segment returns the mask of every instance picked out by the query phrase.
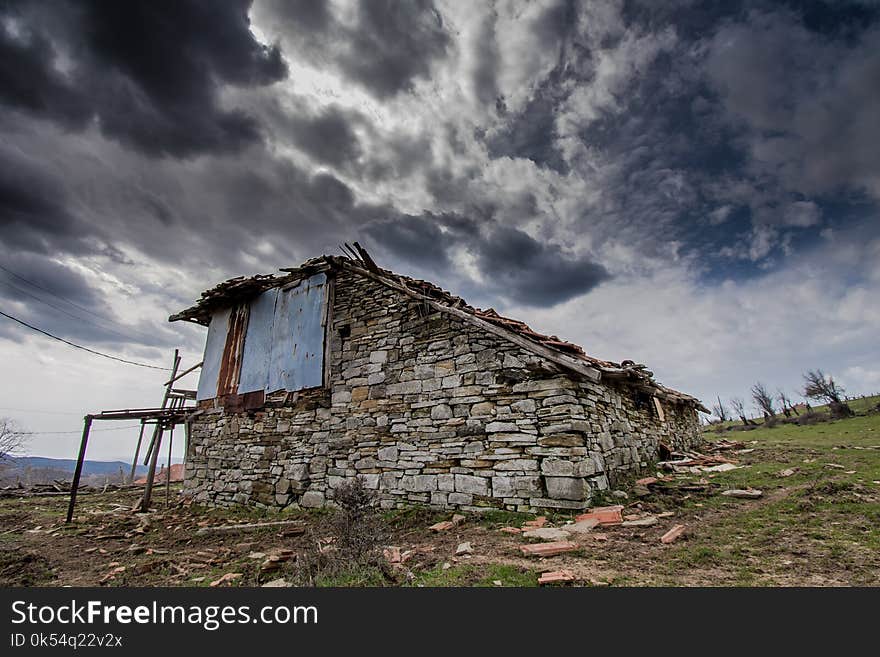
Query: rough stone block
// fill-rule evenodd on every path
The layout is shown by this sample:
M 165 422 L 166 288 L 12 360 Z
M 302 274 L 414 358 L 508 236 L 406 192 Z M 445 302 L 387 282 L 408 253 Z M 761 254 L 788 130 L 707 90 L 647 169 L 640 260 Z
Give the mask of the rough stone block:
M 488 478 L 474 476 L 455 474 L 455 492 L 466 493 L 474 495 L 488 495 Z
M 548 496 L 555 499 L 575 500 L 579 501 L 589 498 L 589 489 L 582 477 L 561 477 L 545 476 L 544 481 Z
M 438 404 L 431 409 L 431 418 L 435 420 L 441 420 L 450 419 L 454 416 L 451 408 L 448 404 L 440 403 L 442 404 Z

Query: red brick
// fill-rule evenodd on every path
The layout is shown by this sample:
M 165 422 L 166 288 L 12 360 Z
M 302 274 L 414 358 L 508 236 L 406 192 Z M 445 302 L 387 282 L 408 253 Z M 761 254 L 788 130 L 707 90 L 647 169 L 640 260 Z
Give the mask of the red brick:
M 576 577 L 571 571 L 565 570 L 558 571 L 554 571 L 541 574 L 538 581 L 539 585 L 568 582 L 575 581 Z
M 647 477 L 635 481 L 637 485 L 649 486 L 649 485 L 657 482 L 659 480 L 655 477 Z
M 682 524 L 678 524 L 674 526 L 661 537 L 661 543 L 665 544 L 669 544 L 673 542 L 679 538 L 683 533 L 686 527 Z
M 429 527 L 429 529 L 437 532 L 449 530 L 455 526 L 454 522 L 448 521 L 441 521 Z
M 534 520 L 525 522 L 523 525 L 523 528 L 540 528 L 545 525 L 547 520 L 545 516 L 539 516 Z
M 522 553 L 526 556 L 549 557 L 577 550 L 580 547 L 575 543 L 568 541 L 559 541 L 553 542 L 543 543 L 521 546 Z
M 499 530 L 499 531 L 510 534 L 518 534 L 522 533 L 523 530 L 519 528 L 515 527 L 504 527 Z
M 587 513 L 576 516 L 576 521 L 581 521 L 591 519 L 597 520 L 600 525 L 608 525 L 619 524 L 623 522 L 622 513 L 623 505 L 615 505 L 606 507 L 596 507 Z

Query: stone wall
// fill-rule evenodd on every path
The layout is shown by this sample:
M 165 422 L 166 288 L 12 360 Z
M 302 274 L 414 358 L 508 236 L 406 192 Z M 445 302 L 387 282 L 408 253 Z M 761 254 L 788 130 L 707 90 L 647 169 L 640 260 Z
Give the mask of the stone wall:
M 268 399 L 263 410 L 229 415 L 221 407 L 206 408 L 192 425 L 184 491 L 196 502 L 223 505 L 242 503 L 263 506 L 319 506 L 332 498 L 332 490 L 346 479 L 358 475 L 379 492 L 382 506 L 391 507 L 416 503 L 473 510 L 495 507 L 519 510 L 543 508 L 579 509 L 588 505 L 592 492 L 613 486 L 617 478 L 646 467 L 656 457 L 659 440 L 681 448 L 700 440 L 697 413 L 692 407 L 663 403 L 666 421 L 660 422 L 648 398 L 639 399 L 631 388 L 577 380 L 549 362 L 495 335 L 431 309 L 366 277 L 342 271 L 337 277 L 329 336 L 330 389 L 315 389 Z

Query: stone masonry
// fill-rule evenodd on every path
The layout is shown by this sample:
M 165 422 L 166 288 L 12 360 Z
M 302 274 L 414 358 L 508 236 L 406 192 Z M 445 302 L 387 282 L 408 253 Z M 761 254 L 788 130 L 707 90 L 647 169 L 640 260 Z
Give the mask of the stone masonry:
M 639 472 L 657 458 L 659 442 L 682 449 L 700 440 L 695 405 L 662 400 L 665 420 L 661 421 L 649 397 L 624 384 L 585 381 L 557 365 L 498 336 L 425 305 L 370 278 L 343 269 L 336 274 L 330 324 L 327 331 L 330 387 L 269 396 L 261 410 L 231 414 L 210 400 L 193 421 L 186 466 L 185 492 L 194 502 L 212 505 L 249 504 L 264 507 L 318 507 L 332 500 L 334 489 L 347 479 L 360 475 L 379 494 L 383 508 L 417 504 L 468 510 L 503 508 L 512 510 L 583 509 L 595 492 L 607 489 L 622 477 Z

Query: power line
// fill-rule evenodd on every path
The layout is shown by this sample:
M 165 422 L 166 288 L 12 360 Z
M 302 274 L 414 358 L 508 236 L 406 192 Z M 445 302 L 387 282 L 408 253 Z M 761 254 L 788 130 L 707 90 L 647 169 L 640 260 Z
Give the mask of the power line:
M 16 273 L 1 264 L 0 269 L 15 278 L 33 287 L 43 291 L 79 310 L 105 321 L 114 324 L 128 332 L 133 332 L 138 334 L 144 339 L 145 334 L 126 326 L 114 319 L 107 317 L 82 306 L 38 283 Z M 111 328 L 100 325 L 91 320 L 73 314 L 39 297 L 29 293 L 16 286 L 12 286 L 9 282 L 3 282 L 7 285 L 18 291 L 62 312 L 80 321 L 84 320 L 111 332 L 119 336 L 127 339 L 129 336 L 118 332 Z
M 137 366 L 153 369 L 166 371 L 170 371 L 170 368 L 161 367 L 137 362 L 124 359 L 97 351 L 69 341 L 52 334 L 25 322 L 4 312 L 0 311 L 1 315 L 15 322 L 42 334 L 48 337 L 84 351 L 116 361 Z
M 8 411 L 28 413 L 53 414 L 58 415 L 73 415 L 82 417 L 82 412 L 66 411 L 56 411 L 41 409 L 26 409 L 10 407 L 0 407 L 0 411 Z
M 0 269 L 12 276 L 34 287 L 46 292 L 78 309 L 104 320 L 116 323 L 120 326 L 123 326 L 112 319 L 99 314 L 74 302 L 63 296 L 58 294 L 47 288 L 24 277 L 14 272 L 2 265 L 0 265 Z
M 50 435 L 73 434 L 80 434 L 82 430 L 78 428 L 77 430 L 67 431 L 38 431 L 16 432 L 22 435 Z M 141 427 L 139 423 L 132 425 L 128 425 L 119 427 L 101 428 L 91 429 L 91 432 L 114 431 Z

